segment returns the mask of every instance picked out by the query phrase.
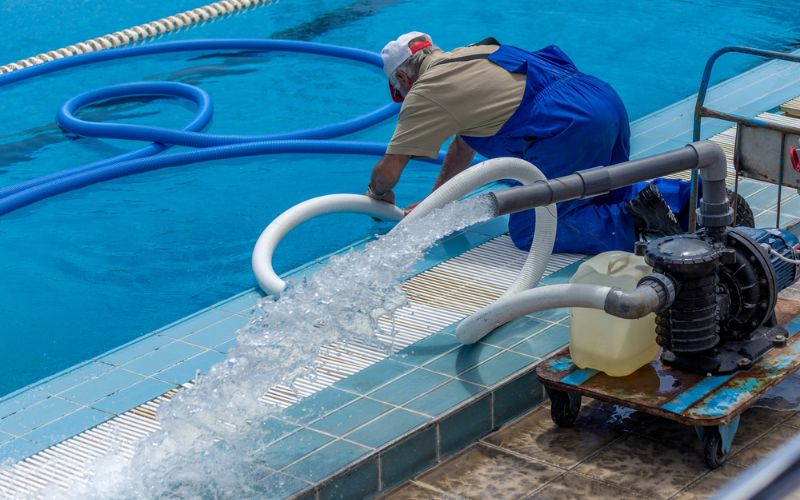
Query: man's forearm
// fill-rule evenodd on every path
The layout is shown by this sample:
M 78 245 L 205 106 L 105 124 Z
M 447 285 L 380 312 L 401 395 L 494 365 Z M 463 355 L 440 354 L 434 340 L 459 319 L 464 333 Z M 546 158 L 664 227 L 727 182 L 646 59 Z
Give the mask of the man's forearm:
M 475 153 L 473 149 L 458 135 L 450 144 L 439 175 L 434 185 L 433 190 L 435 190 L 450 179 L 468 168 L 471 163 Z
M 374 168 L 371 175 L 370 186 L 374 193 L 381 194 L 391 191 L 398 183 L 403 170 L 411 156 L 386 154 L 378 163 Z

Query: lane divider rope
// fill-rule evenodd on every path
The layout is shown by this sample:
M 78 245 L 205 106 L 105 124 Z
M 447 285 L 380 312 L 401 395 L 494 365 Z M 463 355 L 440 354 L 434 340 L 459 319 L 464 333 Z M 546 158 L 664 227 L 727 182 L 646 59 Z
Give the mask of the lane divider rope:
M 135 26 L 61 48 L 43 53 L 1 66 L 0 74 L 4 74 L 63 58 L 124 46 L 162 36 L 168 33 L 190 28 L 194 26 L 259 7 L 278 3 L 279 0 L 223 0 L 153 21 Z

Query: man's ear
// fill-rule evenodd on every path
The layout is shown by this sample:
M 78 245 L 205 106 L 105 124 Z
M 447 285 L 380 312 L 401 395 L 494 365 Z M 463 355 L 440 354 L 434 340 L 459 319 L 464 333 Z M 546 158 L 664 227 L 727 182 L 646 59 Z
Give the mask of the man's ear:
M 397 71 L 396 75 L 398 80 L 399 81 L 403 83 L 406 87 L 410 88 L 413 82 L 412 80 L 405 72 L 401 71 Z

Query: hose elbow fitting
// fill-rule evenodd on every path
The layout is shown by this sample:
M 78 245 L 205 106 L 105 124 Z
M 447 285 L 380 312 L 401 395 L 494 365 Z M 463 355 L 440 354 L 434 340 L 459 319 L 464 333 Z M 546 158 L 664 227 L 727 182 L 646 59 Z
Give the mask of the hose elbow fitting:
M 673 280 L 663 274 L 653 273 L 641 279 L 635 291 L 625 291 L 619 288 L 613 288 L 606 297 L 604 308 L 606 313 L 625 319 L 636 319 L 644 317 L 648 314 L 661 312 L 670 306 L 675 298 L 675 286 Z

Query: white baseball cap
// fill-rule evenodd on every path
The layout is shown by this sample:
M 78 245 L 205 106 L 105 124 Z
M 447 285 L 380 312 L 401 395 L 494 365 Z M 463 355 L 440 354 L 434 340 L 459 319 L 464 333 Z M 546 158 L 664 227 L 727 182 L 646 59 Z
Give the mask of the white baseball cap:
M 399 91 L 392 86 L 391 81 L 391 77 L 399 66 L 409 58 L 414 53 L 424 48 L 432 45 L 432 40 L 430 36 L 424 33 L 416 31 L 411 31 L 400 36 L 395 40 L 391 41 L 385 45 L 381 52 L 381 57 L 383 61 L 383 69 L 386 76 L 389 81 L 390 92 L 395 102 L 402 102 L 403 98 Z M 425 41 L 420 42 L 411 47 L 407 44 L 412 40 L 420 37 L 424 37 Z

